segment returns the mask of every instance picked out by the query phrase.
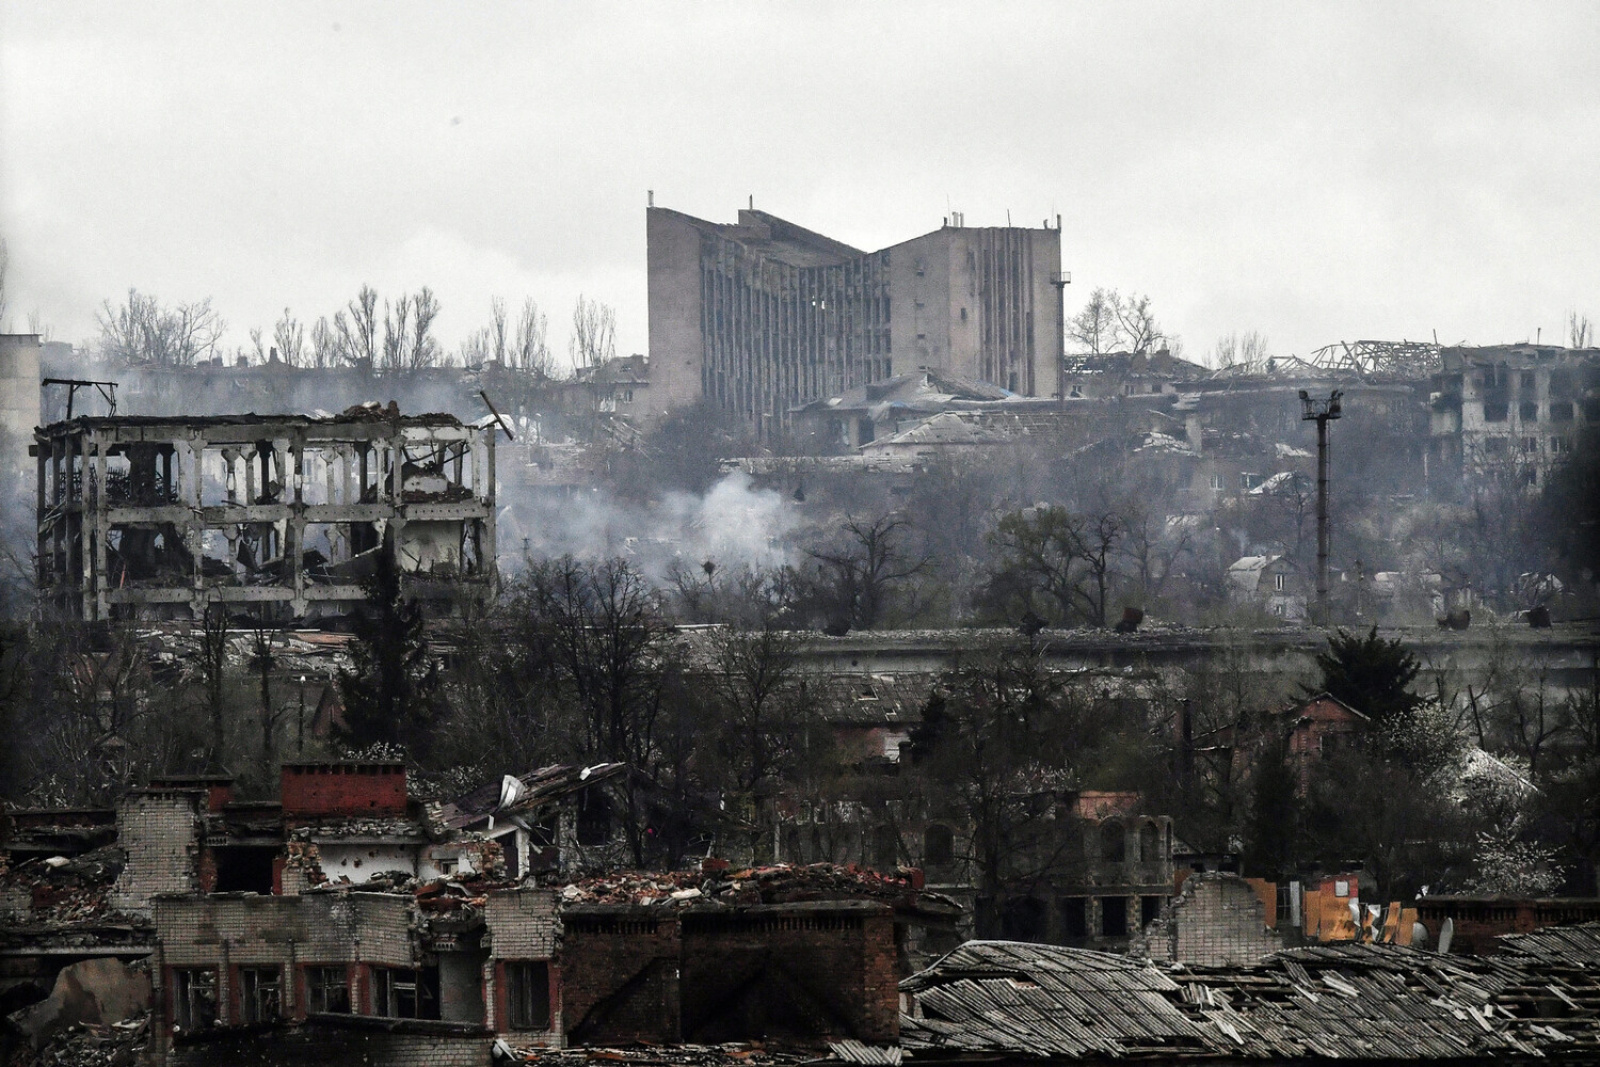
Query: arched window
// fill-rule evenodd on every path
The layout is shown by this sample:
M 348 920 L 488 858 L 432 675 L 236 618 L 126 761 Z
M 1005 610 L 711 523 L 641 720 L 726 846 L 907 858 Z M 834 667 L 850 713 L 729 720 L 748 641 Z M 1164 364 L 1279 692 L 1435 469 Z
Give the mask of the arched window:
M 1105 822 L 1100 826 L 1101 844 L 1101 858 L 1103 862 L 1122 863 L 1126 858 L 1126 847 L 1124 827 L 1120 821 L 1112 819 Z
M 1160 834 L 1155 821 L 1147 821 L 1140 827 L 1140 861 L 1146 863 L 1153 863 L 1160 859 L 1159 850 Z
M 927 826 L 924 833 L 923 854 L 923 861 L 926 866 L 935 867 L 947 865 L 953 862 L 954 842 L 952 829 L 945 824 L 935 823 Z

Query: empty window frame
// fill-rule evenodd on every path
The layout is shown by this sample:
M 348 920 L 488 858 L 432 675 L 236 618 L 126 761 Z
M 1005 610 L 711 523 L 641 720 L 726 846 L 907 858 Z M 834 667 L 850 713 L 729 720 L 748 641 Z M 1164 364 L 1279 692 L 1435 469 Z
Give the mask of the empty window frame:
M 241 967 L 239 971 L 239 1003 L 242 1022 L 248 1025 L 267 1023 L 276 1020 L 281 1015 L 281 970 L 277 967 Z
M 1088 899 L 1083 897 L 1068 897 L 1060 900 L 1063 934 L 1070 941 L 1079 941 L 1089 937 L 1089 920 Z
M 313 1013 L 349 1014 L 352 1010 L 347 969 L 342 965 L 314 965 L 305 967 L 306 1009 Z
M 1101 861 L 1112 863 L 1121 863 L 1126 861 L 1126 851 L 1125 828 L 1119 820 L 1110 820 L 1100 826 Z
M 439 1015 L 435 992 L 423 973 L 415 969 L 386 967 L 373 970 L 372 1005 L 373 1014 L 390 1018 L 415 1019 L 436 1019 Z
M 179 1030 L 189 1032 L 211 1028 L 217 1024 L 217 972 L 212 969 L 177 969 L 173 973 L 173 995 L 174 1021 Z
M 1128 936 L 1129 899 L 1122 897 L 1104 897 L 1100 899 L 1101 919 L 1101 937 L 1118 938 Z
M 521 961 L 506 963 L 505 970 L 508 1022 L 510 1030 L 549 1030 L 551 1018 L 550 999 L 549 966 L 547 961 Z

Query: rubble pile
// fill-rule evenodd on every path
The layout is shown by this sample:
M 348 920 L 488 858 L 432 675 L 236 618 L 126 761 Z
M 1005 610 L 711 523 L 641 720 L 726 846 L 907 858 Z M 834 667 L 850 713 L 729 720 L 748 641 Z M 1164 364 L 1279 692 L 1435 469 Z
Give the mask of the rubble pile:
M 707 902 L 735 905 L 779 904 L 829 900 L 867 899 L 902 905 L 911 903 L 922 893 L 920 872 L 909 869 L 888 875 L 854 865 L 823 863 L 804 865 L 782 863 L 734 870 L 721 861 L 709 860 L 700 869 L 661 873 L 645 872 L 624 872 L 588 878 L 568 884 L 560 892 L 564 904 L 686 905 Z
M 0 872 L 0 885 L 19 890 L 28 896 L 31 917 L 34 921 L 56 924 L 70 924 L 103 918 L 111 914 L 109 890 L 126 864 L 126 853 L 120 848 L 109 845 L 72 858 L 58 856 L 31 860 L 10 866 Z
M 693 1044 L 620 1048 L 607 1048 L 591 1046 L 559 1049 L 507 1047 L 508 1059 L 514 1062 L 547 1064 L 551 1067 L 579 1067 L 590 1064 L 614 1064 L 644 1067 L 716 1067 L 720 1065 L 792 1065 L 815 1060 L 815 1053 L 773 1050 L 758 1044 L 729 1043 L 717 1045 Z
M 36 1051 L 25 1046 L 19 1050 L 8 1067 L 131 1067 L 141 1059 L 148 1041 L 151 1016 L 146 1012 L 132 1019 L 108 1024 L 94 1023 L 81 1023 L 68 1026 L 57 1032 L 46 1046 Z

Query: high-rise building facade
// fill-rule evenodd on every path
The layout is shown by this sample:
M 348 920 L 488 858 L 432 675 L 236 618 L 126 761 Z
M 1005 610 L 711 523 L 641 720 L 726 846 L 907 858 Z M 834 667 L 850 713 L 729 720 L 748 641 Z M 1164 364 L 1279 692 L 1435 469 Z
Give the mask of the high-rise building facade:
M 761 211 L 740 210 L 737 224 L 716 224 L 664 208 L 647 209 L 651 407 L 656 415 L 705 399 L 745 419 L 765 436 L 779 431 L 790 409 L 859 385 L 925 368 L 995 384 L 1027 397 L 1058 394 L 1062 344 L 1059 228 L 981 227 L 951 225 L 877 252 L 864 252 Z

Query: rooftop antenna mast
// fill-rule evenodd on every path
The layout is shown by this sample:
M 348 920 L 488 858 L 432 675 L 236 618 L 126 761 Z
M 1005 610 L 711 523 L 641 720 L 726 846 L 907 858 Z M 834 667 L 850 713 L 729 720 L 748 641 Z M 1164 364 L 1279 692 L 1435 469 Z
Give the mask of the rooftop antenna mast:
M 1342 412 L 1342 390 L 1334 390 L 1327 400 L 1312 399 L 1304 389 L 1298 393 L 1302 406 L 1302 421 L 1316 421 L 1317 429 L 1317 526 L 1316 625 L 1328 625 L 1328 586 L 1329 524 L 1328 501 L 1329 474 L 1328 453 L 1328 421 L 1340 419 Z

